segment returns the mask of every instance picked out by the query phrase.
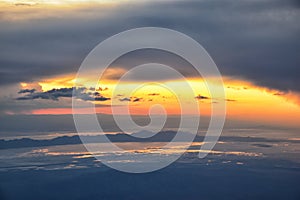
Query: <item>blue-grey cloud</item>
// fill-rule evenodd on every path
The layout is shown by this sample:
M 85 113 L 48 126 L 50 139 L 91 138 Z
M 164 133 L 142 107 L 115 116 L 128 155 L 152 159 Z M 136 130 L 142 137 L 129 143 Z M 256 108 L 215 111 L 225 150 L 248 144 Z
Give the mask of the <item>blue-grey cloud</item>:
M 119 101 L 123 102 L 127 102 L 125 101 L 130 102 L 138 102 L 143 100 L 143 98 L 139 97 L 133 97 L 127 98 L 129 97 L 123 97 L 125 98 L 120 98 Z
M 129 98 L 124 97 L 126 98 L 121 98 L 118 100 L 122 102 L 127 101 L 131 101 L 131 99 Z
M 18 94 L 29 93 L 33 93 L 37 90 L 35 89 L 23 89 L 19 91 Z
M 87 93 L 86 88 L 76 88 L 70 87 L 72 88 L 67 88 L 53 89 L 43 92 L 34 92 L 27 94 L 27 95 L 16 98 L 16 100 L 27 100 L 42 99 L 53 100 L 58 101 L 60 97 L 61 98 L 66 97 L 64 98 L 69 98 L 73 97 L 86 101 L 105 101 L 110 100 L 110 98 L 102 96 L 99 92 L 88 92 Z

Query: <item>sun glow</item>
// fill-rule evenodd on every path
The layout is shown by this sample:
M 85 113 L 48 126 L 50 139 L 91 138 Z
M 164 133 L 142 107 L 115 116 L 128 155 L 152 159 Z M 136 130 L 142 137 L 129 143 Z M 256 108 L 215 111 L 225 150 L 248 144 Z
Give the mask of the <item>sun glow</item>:
M 109 13 L 109 9 L 120 5 L 127 2 L 126 0 L 70 0 L 4 0 L 0 1 L 0 5 L 1 19 L 7 21 L 16 21 L 39 20 L 45 18 L 60 18 L 68 16 L 75 14 L 78 18 L 85 19 L 90 17 L 94 18 L 96 16 L 100 17 L 105 16 Z M 96 8 L 95 10 L 90 12 L 86 12 L 86 8 Z
M 17 5 L 26 5 L 30 6 L 37 5 L 65 5 L 78 4 L 95 3 L 110 4 L 120 2 L 124 2 L 127 0 L 2 0 L 2 2 L 7 3 L 9 3 Z
M 42 91 L 46 91 L 50 90 L 54 88 L 57 89 L 69 87 L 73 87 L 75 81 L 74 76 L 72 73 L 71 75 L 67 75 L 53 78 L 49 79 L 43 80 L 37 83 L 41 86 L 42 90 Z
M 212 98 L 205 82 L 201 79 L 189 79 L 188 82 L 191 87 L 193 92 L 193 96 L 189 95 L 185 90 L 180 90 L 182 82 L 178 80 L 169 80 L 162 83 L 169 88 L 179 88 L 180 94 L 183 100 L 187 103 L 192 100 L 197 100 L 199 105 L 201 115 L 205 115 L 209 116 L 211 111 L 211 105 L 220 103 L 222 101 L 226 101 L 227 107 L 227 116 L 231 118 L 253 121 L 280 123 L 284 123 L 289 125 L 298 124 L 298 120 L 300 115 L 300 106 L 294 101 L 289 100 L 287 95 L 279 95 L 278 91 L 273 91 L 263 88 L 258 87 L 245 81 L 234 80 L 224 77 L 224 85 L 226 94 L 226 98 Z M 96 112 L 110 114 L 112 113 L 112 106 L 119 107 L 129 106 L 130 114 L 141 115 L 148 115 L 150 110 L 153 105 L 161 105 L 168 114 L 176 115 L 181 114 L 181 107 L 177 96 L 165 87 L 160 87 L 159 85 L 143 83 L 144 86 L 139 88 L 142 82 L 125 82 L 121 84 L 121 90 L 116 92 L 116 81 L 112 80 L 103 80 L 95 89 L 87 80 L 79 80 L 83 87 L 89 88 L 89 91 L 96 91 L 102 96 L 112 99 L 107 101 L 102 101 L 88 102 L 96 104 Z M 63 76 L 38 82 L 44 92 L 56 88 L 69 88 L 73 87 L 75 81 L 73 73 L 67 76 Z M 50 109 L 35 110 L 31 113 L 38 114 L 72 114 L 72 108 L 48 108 Z M 188 114 L 199 114 L 191 107 Z M 30 88 L 27 82 L 20 85 L 25 88 Z M 77 111 L 81 113 L 86 113 L 85 107 Z M 118 114 L 124 114 L 122 109 L 116 109 Z M 132 88 L 138 88 L 133 93 Z M 157 111 L 157 115 L 161 111 Z

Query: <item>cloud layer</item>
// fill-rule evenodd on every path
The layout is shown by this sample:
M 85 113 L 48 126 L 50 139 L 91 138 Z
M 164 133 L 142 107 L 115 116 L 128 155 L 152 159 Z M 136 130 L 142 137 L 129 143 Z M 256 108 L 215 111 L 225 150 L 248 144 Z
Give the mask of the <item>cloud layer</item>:
M 260 86 L 286 91 L 300 91 L 300 83 L 298 78 L 300 61 L 299 57 L 300 47 L 300 26 L 298 22 L 300 15 L 298 1 L 265 0 L 257 1 L 238 1 L 232 0 L 224 1 L 211 0 L 207 1 L 169 1 L 141 3 L 123 4 L 109 8 L 103 8 L 95 6 L 68 12 L 66 16 L 60 11 L 55 11 L 59 17 L 43 15 L 36 19 L 15 21 L 7 20 L 5 16 L 12 13 L 8 11 L 2 13 L 0 36 L 0 84 L 3 85 L 21 82 L 28 82 L 62 74 L 76 72 L 81 62 L 90 50 L 105 38 L 124 30 L 137 27 L 148 26 L 155 26 L 171 28 L 186 33 L 198 41 L 206 48 L 218 65 L 223 75 L 250 80 Z M 14 15 L 27 15 L 25 11 Z M 86 15 L 87 11 L 91 15 Z

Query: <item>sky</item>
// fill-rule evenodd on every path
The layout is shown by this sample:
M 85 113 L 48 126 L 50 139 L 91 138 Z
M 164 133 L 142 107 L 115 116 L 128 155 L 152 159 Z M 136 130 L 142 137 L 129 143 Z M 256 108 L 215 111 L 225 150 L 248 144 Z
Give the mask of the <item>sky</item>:
M 94 1 L 76 0 L 55 0 L 51 1 L 37 0 L 0 0 L 0 114 L 2 118 L 15 116 L 19 119 L 37 115 L 72 115 L 72 93 L 77 71 L 87 54 L 100 42 L 113 35 L 129 29 L 148 26 L 169 28 L 184 33 L 199 42 L 208 52 L 220 70 L 224 83 L 226 98 L 211 98 L 203 79 L 195 74 L 195 70 L 189 63 L 175 55 L 166 52 L 151 50 L 131 52 L 117 59 L 105 73 L 97 88 L 88 84 L 88 79 L 82 80 L 82 87 L 76 89 L 76 99 L 89 105 L 95 104 L 97 113 L 111 114 L 111 103 L 120 108 L 125 105 L 129 104 L 131 114 L 140 115 L 148 115 L 150 106 L 161 103 L 167 113 L 173 115 L 180 115 L 180 107 L 176 95 L 164 88 L 154 84 L 145 87 L 131 94 L 125 89 L 144 82 L 160 82 L 171 87 L 180 87 L 182 81 L 171 76 L 159 75 L 151 76 L 148 81 L 142 73 L 136 78 L 123 83 L 123 91 L 115 93 L 116 82 L 130 67 L 149 62 L 159 62 L 173 67 L 186 77 L 195 94 L 192 98 L 182 91 L 181 95 L 187 100 L 197 100 L 203 116 L 210 116 L 211 105 L 225 101 L 227 105 L 227 118 L 263 124 L 283 125 L 289 127 L 299 127 L 300 111 L 300 83 L 299 79 L 300 69 L 300 25 L 298 21 L 300 16 L 300 3 L 296 0 L 207 0 L 191 1 L 169 0 L 153 1 L 117 0 L 113 1 L 103 0 Z M 192 107 L 188 114 L 198 114 Z M 15 122 L 12 119 L 9 123 L 13 126 Z M 85 113 L 84 107 L 80 112 Z

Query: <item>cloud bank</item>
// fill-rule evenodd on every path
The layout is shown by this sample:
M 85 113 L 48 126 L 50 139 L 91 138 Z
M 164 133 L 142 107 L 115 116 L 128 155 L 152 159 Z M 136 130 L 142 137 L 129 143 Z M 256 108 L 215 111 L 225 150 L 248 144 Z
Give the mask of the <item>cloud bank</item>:
M 300 91 L 299 72 L 300 60 L 299 56 L 300 48 L 300 26 L 298 22 L 300 15 L 298 1 L 265 0 L 257 1 L 244 0 L 240 1 L 230 0 L 226 1 L 208 0 L 206 1 L 172 1 L 133 3 L 122 3 L 118 6 L 102 8 L 98 6 L 86 7 L 69 12 L 65 15 L 59 10 L 55 11 L 59 17 L 43 15 L 33 19 L 20 21 L 7 20 L 6 16 L 11 11 L 1 12 L 0 49 L 0 84 L 2 85 L 39 80 L 46 77 L 76 72 L 81 62 L 90 50 L 104 39 L 119 32 L 132 28 L 146 26 L 154 26 L 170 28 L 183 32 L 194 38 L 206 48 L 219 67 L 223 75 L 249 80 L 257 85 L 283 91 Z M 15 13 L 15 15 L 26 15 L 26 10 L 21 13 Z

